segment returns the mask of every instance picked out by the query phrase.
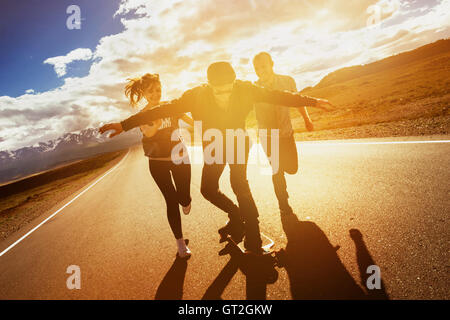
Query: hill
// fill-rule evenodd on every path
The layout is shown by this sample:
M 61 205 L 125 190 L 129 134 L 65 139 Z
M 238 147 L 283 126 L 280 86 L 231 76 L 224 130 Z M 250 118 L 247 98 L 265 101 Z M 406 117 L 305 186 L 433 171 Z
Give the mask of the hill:
M 426 60 L 434 56 L 450 52 L 450 40 L 440 40 L 438 41 L 424 46 L 411 51 L 392 56 L 382 60 L 372 63 L 366 65 L 356 66 L 341 69 L 331 73 L 322 79 L 316 87 L 316 89 L 334 85 L 335 84 L 340 83 L 379 72 L 388 71 L 395 68 L 405 66 L 412 63 L 419 62 L 422 60 Z M 310 90 L 314 88 L 309 88 Z
M 328 99 L 337 106 L 337 110 L 329 115 L 310 109 L 317 130 L 341 128 L 386 122 L 424 118 L 443 117 L 444 124 L 448 125 L 450 98 L 450 39 L 443 40 L 369 64 L 340 69 L 326 76 L 315 87 L 303 89 L 302 93 L 311 96 Z M 299 121 L 297 112 L 292 116 Z M 304 126 L 299 124 L 297 128 Z

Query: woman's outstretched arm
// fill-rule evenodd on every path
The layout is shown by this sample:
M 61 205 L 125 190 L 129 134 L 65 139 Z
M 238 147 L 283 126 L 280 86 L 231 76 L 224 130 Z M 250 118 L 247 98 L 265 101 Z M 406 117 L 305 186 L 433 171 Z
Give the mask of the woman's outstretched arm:
M 184 93 L 182 97 L 165 104 L 163 104 L 156 108 L 140 112 L 137 114 L 132 116 L 121 122 L 107 124 L 101 127 L 98 131 L 102 134 L 108 131 L 113 131 L 109 137 L 111 138 L 120 134 L 125 131 L 128 131 L 136 127 L 150 123 L 155 120 L 163 118 L 177 115 L 192 111 L 195 106 L 194 94 L 195 88 Z

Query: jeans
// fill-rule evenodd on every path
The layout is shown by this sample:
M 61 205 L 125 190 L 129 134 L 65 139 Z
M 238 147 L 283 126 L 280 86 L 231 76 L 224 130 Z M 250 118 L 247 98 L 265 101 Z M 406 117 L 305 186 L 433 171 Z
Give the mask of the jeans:
M 233 192 L 236 196 L 239 207 L 235 203 L 219 190 L 219 180 L 225 168 L 226 164 L 205 164 L 202 171 L 201 188 L 201 193 L 206 199 L 219 208 L 227 213 L 231 221 L 244 221 L 245 245 L 247 249 L 252 249 L 256 250 L 260 248 L 262 243 L 259 228 L 258 211 L 255 202 L 251 193 L 247 177 L 247 164 L 249 148 L 246 148 L 245 164 L 228 164 L 230 169 L 230 181 Z

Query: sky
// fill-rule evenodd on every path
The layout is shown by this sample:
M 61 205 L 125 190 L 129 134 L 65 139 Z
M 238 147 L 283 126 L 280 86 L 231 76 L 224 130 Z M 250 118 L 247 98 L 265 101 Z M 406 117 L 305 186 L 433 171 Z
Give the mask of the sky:
M 317 84 L 326 74 L 343 67 L 368 63 L 442 39 L 450 37 L 450 0 L 226 0 L 21 0 L 2 0 L 0 15 L 0 36 L 2 47 L 0 53 L 0 150 L 12 150 L 56 138 L 67 132 L 74 132 L 127 117 L 133 112 L 123 93 L 126 79 L 148 73 L 159 73 L 162 83 L 164 100 L 176 98 L 186 90 L 206 81 L 206 69 L 211 62 L 227 60 L 232 63 L 240 79 L 256 81 L 251 60 L 259 51 L 269 51 L 273 56 L 276 72 L 293 76 L 299 89 Z M 68 29 L 67 22 L 75 11 L 67 11 L 69 5 L 78 5 L 81 17 L 79 29 Z

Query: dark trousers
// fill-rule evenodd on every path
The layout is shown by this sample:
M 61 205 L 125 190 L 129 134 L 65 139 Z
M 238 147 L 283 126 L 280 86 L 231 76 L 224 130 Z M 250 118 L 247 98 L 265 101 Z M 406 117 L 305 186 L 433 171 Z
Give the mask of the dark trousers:
M 278 200 L 280 209 L 285 210 L 290 208 L 288 201 L 289 196 L 287 190 L 287 186 L 285 177 L 285 173 L 290 174 L 296 174 L 298 171 L 298 155 L 294 137 L 290 136 L 291 137 L 280 137 L 278 145 L 279 146 L 278 169 L 273 175 L 272 178 L 275 193 Z M 272 163 L 273 159 L 270 158 L 272 153 L 271 146 L 271 137 L 269 136 L 267 144 L 264 148 L 266 154 L 271 161 L 272 166 L 276 168 L 277 166 Z
M 261 240 L 259 228 L 258 211 L 255 202 L 251 193 L 247 178 L 247 171 L 248 149 L 246 149 L 245 164 L 229 164 L 230 172 L 230 181 L 233 192 L 236 196 L 239 207 L 235 203 L 219 190 L 219 180 L 225 168 L 226 164 L 205 164 L 202 171 L 201 192 L 206 199 L 219 208 L 227 213 L 231 221 L 236 220 L 240 220 L 244 222 L 245 234 L 246 237 L 245 242 L 247 248 L 254 249 L 261 248 Z
M 191 202 L 190 190 L 191 176 L 191 165 L 182 163 L 182 164 L 177 165 L 170 161 L 151 160 L 150 158 L 149 163 L 150 172 L 163 195 L 167 206 L 167 217 L 172 231 L 176 239 L 179 239 L 183 237 L 182 232 L 181 219 L 179 205 L 188 206 Z

